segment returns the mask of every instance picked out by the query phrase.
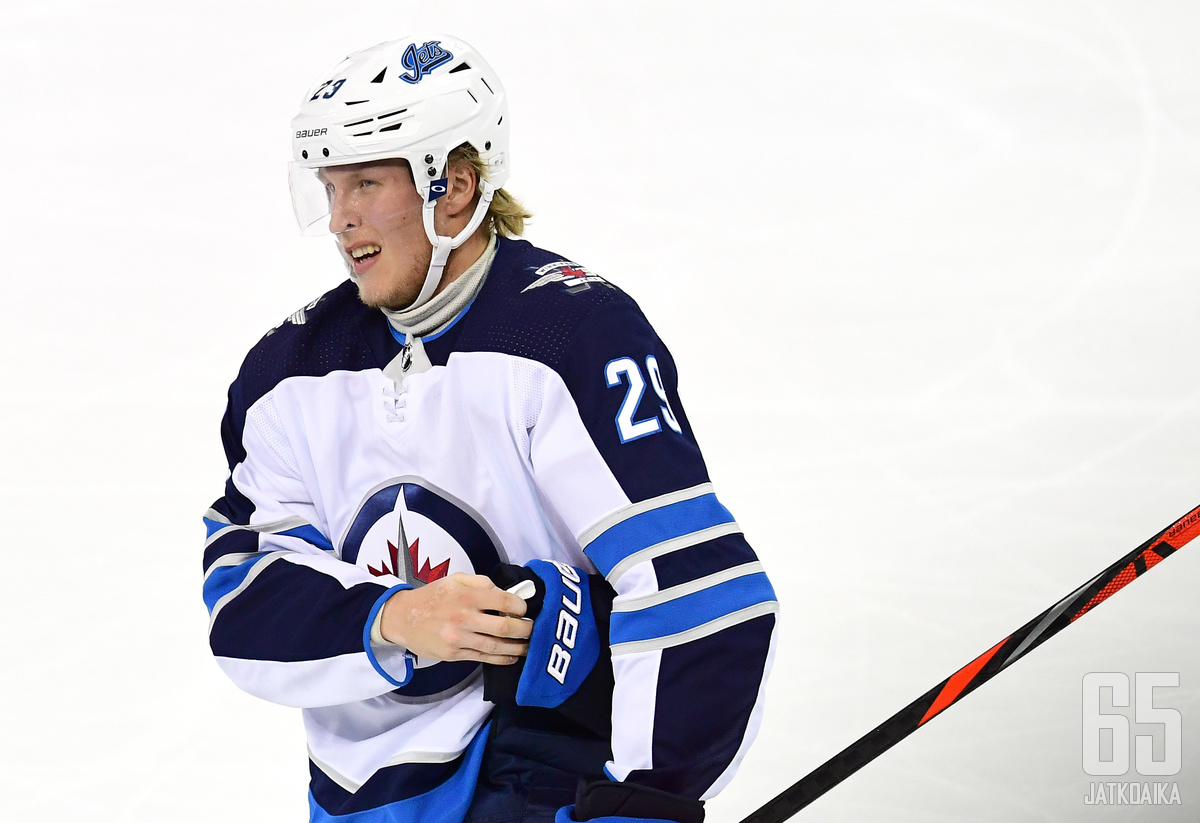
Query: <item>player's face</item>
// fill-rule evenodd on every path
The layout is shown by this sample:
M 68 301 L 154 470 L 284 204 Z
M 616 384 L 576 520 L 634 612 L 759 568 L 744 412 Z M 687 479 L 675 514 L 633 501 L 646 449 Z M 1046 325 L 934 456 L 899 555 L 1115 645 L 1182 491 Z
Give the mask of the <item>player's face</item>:
M 424 280 L 433 253 L 422 223 L 422 198 L 415 187 L 407 164 L 401 160 L 384 161 L 326 168 L 318 172 L 330 198 L 330 230 L 335 236 L 364 303 L 372 307 L 403 308 L 415 299 Z

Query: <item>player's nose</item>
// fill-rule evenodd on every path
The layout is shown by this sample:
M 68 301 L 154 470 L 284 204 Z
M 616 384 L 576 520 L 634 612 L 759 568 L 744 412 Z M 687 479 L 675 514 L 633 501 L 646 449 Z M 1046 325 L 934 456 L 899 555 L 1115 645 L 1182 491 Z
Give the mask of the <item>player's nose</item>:
M 330 232 L 336 235 L 358 227 L 361 223 L 357 207 L 352 198 L 342 193 L 335 193 L 332 197 L 330 203 Z

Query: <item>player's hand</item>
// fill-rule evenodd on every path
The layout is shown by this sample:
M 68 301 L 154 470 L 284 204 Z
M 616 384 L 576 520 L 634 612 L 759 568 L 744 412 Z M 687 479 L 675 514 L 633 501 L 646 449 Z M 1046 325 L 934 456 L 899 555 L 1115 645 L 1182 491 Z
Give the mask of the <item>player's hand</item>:
M 403 646 L 418 657 L 444 661 L 471 660 L 499 665 L 513 664 L 527 653 L 533 622 L 521 619 L 527 607 L 521 598 L 499 588 L 486 576 L 456 573 L 419 588 L 399 591 L 384 603 L 380 629 L 385 639 Z

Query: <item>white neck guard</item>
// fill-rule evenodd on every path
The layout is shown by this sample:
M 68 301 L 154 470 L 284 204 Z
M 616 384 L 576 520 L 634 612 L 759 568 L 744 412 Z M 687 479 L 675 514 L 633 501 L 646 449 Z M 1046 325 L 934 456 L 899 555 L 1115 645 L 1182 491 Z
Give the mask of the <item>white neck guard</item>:
M 497 240 L 492 234 L 483 253 L 470 267 L 442 292 L 431 299 L 415 307 L 402 310 L 381 309 L 394 329 L 410 337 L 421 337 L 439 330 L 450 322 L 472 301 L 482 285 L 496 253 Z

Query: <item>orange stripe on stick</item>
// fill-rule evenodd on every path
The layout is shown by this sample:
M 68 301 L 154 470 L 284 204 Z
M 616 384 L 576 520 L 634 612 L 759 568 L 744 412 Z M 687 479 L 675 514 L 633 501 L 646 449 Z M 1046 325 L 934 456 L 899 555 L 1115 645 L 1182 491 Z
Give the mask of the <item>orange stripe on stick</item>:
M 974 678 L 995 654 L 1010 638 L 1006 638 L 950 677 L 943 688 L 918 725 L 921 725 L 946 708 L 957 699 Z
M 1083 607 L 1080 611 L 1071 617 L 1071 622 L 1076 621 L 1093 608 L 1103 602 L 1137 578 L 1137 572 L 1134 563 L 1130 563 Z
M 1163 535 L 1162 540 L 1177 550 L 1187 544 L 1200 533 L 1200 506 L 1179 521 Z

